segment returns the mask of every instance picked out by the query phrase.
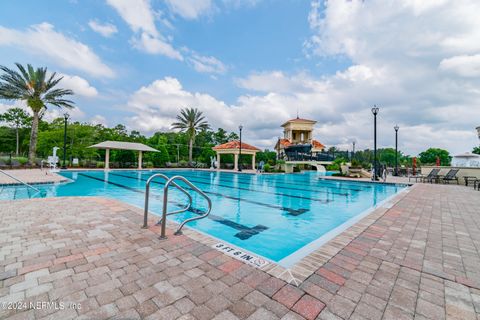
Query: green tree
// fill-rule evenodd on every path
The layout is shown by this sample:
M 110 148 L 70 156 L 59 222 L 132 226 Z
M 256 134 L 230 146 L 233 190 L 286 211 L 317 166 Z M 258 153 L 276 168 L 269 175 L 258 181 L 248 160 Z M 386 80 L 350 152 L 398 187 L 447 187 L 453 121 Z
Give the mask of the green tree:
M 425 151 L 421 152 L 419 155 L 420 162 L 423 164 L 435 164 L 436 162 L 437 156 L 440 160 L 440 164 L 443 166 L 449 166 L 452 158 L 447 150 L 442 149 L 438 148 L 430 148 Z
M 480 154 L 480 147 L 478 146 L 476 147 L 474 147 L 472 151 L 472 153 L 476 154 Z
M 262 161 L 271 165 L 275 165 L 276 161 L 276 152 L 266 149 L 263 151 L 257 152 L 256 157 L 256 162 L 258 162 L 258 163 Z
M 64 77 L 57 77 L 55 72 L 47 78 L 47 68 L 38 68 L 35 70 L 29 63 L 26 70 L 20 63 L 15 63 L 20 72 L 8 68 L 4 66 L 0 66 L 0 70 L 4 72 L 0 77 L 0 98 L 10 100 L 24 100 L 33 113 L 29 151 L 29 161 L 32 166 L 35 160 L 38 134 L 38 129 L 40 114 L 44 112 L 49 104 L 62 108 L 73 108 L 74 104 L 72 101 L 62 98 L 69 95 L 73 95 L 73 91 L 68 89 L 55 88 Z
M 227 137 L 227 142 L 237 140 L 239 140 L 239 137 L 237 133 L 233 132 L 231 132 Z
M 379 149 L 378 152 L 379 152 L 378 157 L 380 163 L 386 164 L 392 168 L 395 164 L 395 149 L 393 148 L 386 148 L 384 149 Z M 400 151 L 399 150 L 397 156 L 398 164 L 400 165 L 402 157 L 402 155 Z
M 178 129 L 182 132 L 184 132 L 188 135 L 189 139 L 189 162 L 192 163 L 193 148 L 193 144 L 198 131 L 203 130 L 209 129 L 209 126 L 203 115 L 203 113 L 196 108 L 186 108 L 181 110 L 180 114 L 176 117 L 178 121 L 172 124 L 172 129 Z
M 10 108 L 4 113 L 0 115 L 0 121 L 6 122 L 9 125 L 15 130 L 16 140 L 16 149 L 15 153 L 18 158 L 19 152 L 19 130 L 26 127 L 30 124 L 30 116 L 23 109 L 19 108 Z
M 228 140 L 227 131 L 222 128 L 218 128 L 218 129 L 214 134 L 214 141 L 215 145 L 219 145 L 228 142 Z

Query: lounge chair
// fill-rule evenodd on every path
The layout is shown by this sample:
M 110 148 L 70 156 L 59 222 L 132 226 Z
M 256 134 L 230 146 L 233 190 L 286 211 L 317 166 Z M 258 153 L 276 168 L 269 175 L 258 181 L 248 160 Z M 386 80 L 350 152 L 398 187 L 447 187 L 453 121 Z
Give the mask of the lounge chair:
M 415 178 L 415 182 L 416 182 L 420 179 L 421 182 L 426 182 L 424 181 L 432 182 L 437 176 L 440 171 L 440 169 L 436 168 L 430 171 L 428 175 L 410 175 L 409 178 L 409 182 L 410 180 L 410 179 Z
M 457 176 L 456 176 L 459 170 L 460 169 L 450 169 L 448 173 L 440 179 L 444 183 L 450 183 L 450 181 L 456 181 L 458 185 L 459 183 L 459 181 Z
M 438 174 L 440 171 L 440 169 L 435 168 L 437 169 L 433 169 L 429 172 L 430 173 L 421 179 L 421 180 L 423 183 L 427 182 L 432 183 L 437 180 L 439 176 Z

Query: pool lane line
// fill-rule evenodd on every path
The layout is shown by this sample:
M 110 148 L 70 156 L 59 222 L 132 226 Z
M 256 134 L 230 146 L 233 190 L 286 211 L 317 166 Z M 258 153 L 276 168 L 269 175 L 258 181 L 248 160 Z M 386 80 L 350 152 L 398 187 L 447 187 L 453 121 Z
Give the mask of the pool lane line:
M 304 189 L 289 187 L 274 185 L 276 186 L 269 186 L 267 187 L 274 188 L 301 191 L 321 193 L 332 194 L 348 197 L 349 193 L 339 193 L 337 192 L 318 189 Z M 201 177 L 196 175 L 181 173 L 179 174 L 182 175 L 197 178 L 195 179 L 212 180 L 207 177 Z M 249 189 L 251 191 L 270 193 L 273 194 L 289 196 L 289 195 L 281 193 L 268 192 L 259 190 Z M 236 183 L 245 185 L 250 184 L 255 181 L 251 179 L 249 184 L 246 180 L 242 180 L 245 182 L 238 182 Z M 307 198 L 307 200 L 319 201 L 323 201 L 330 202 L 328 199 L 324 200 L 323 199 Z M 221 179 L 219 175 L 217 177 L 219 181 L 229 182 L 232 180 Z M 354 191 L 362 191 L 364 190 L 351 189 L 347 189 Z M 265 182 L 273 181 L 274 180 L 269 180 Z M 322 188 L 329 188 L 327 187 L 319 187 Z M 219 186 L 224 186 L 219 184 Z M 226 187 L 231 187 L 229 186 L 225 186 Z M 238 188 L 241 189 L 243 188 Z M 294 196 L 296 195 L 291 195 Z
M 224 218 L 213 214 L 208 214 L 207 218 L 220 223 L 224 225 L 228 226 L 236 230 L 241 231 L 234 235 L 234 236 L 242 240 L 250 239 L 250 237 L 268 229 L 268 227 L 261 225 L 257 225 L 253 227 L 249 227 Z M 138 189 L 114 182 L 81 173 L 78 173 L 78 175 L 103 182 L 134 192 L 138 193 L 145 194 L 145 192 Z M 199 209 L 193 208 L 189 208 L 187 211 L 200 215 L 205 213 Z M 183 208 L 183 205 L 175 201 L 170 201 L 170 203 Z M 152 195 L 158 199 L 163 199 L 159 196 Z
M 210 191 L 201 190 L 207 194 L 211 194 L 216 196 L 234 200 L 241 201 L 267 207 L 284 211 L 291 215 L 296 216 L 301 215 L 309 210 L 304 208 L 296 209 L 274 205 L 260 202 L 243 198 L 236 197 L 223 194 Z M 131 176 L 126 176 L 118 174 L 112 173 L 110 171 L 109 175 L 112 175 L 132 179 L 136 180 L 146 181 L 149 179 L 145 179 Z M 154 183 L 163 185 L 164 183 L 159 182 L 155 181 L 151 181 Z M 192 188 L 187 187 L 188 189 Z
M 344 186 L 349 185 L 359 184 L 355 181 L 342 181 L 338 180 L 332 181 L 328 179 L 320 179 L 320 178 L 315 181 L 320 182 L 329 185 L 335 185 L 337 189 L 360 192 L 370 190 L 374 187 L 369 185 L 361 186 L 356 185 L 351 188 Z M 222 174 L 231 175 L 229 176 L 236 175 L 239 180 L 246 182 L 251 182 L 255 180 L 246 177 L 253 177 L 257 175 L 251 174 L 240 174 L 229 172 L 225 172 L 223 171 L 218 173 L 219 180 L 230 181 L 230 180 L 221 179 Z M 298 183 L 290 182 L 286 182 L 282 180 L 277 179 L 278 175 L 273 176 L 273 175 L 265 175 L 261 175 L 263 181 L 272 181 L 286 185 L 291 185 L 298 186 Z M 301 179 L 297 182 L 305 184 L 306 182 L 310 182 L 307 185 L 319 188 L 327 188 L 329 187 L 316 183 L 310 183 L 313 181 L 310 179 Z M 168 170 L 180 174 L 185 174 L 185 172 L 200 172 L 193 170 Z M 150 172 L 165 172 L 165 170 L 153 170 Z M 314 190 L 307 190 L 309 191 L 322 192 L 326 191 Z M 212 173 L 212 171 L 206 171 L 204 172 Z M 141 172 L 144 173 L 150 173 L 148 172 Z M 363 184 L 367 184 L 364 181 Z
M 211 179 L 188 175 L 182 174 L 189 179 L 197 183 L 206 185 L 223 187 L 233 189 L 243 190 L 252 192 L 256 192 L 269 194 L 288 197 L 307 200 L 320 202 L 326 204 L 332 201 L 328 199 L 322 199 L 306 197 L 297 195 L 293 195 L 268 191 L 239 187 L 231 186 L 220 184 L 216 184 L 198 181 L 198 180 L 209 180 Z M 118 174 L 112 174 L 114 175 L 123 177 L 134 178 L 134 177 L 127 176 Z M 349 194 L 339 194 L 347 197 Z M 329 192 L 323 191 L 316 191 L 318 192 L 327 193 Z M 142 179 L 143 181 L 147 181 L 149 179 Z M 293 189 L 298 190 L 302 191 L 302 189 Z M 304 190 L 307 191 L 309 190 Z
M 326 182 L 332 184 L 350 185 L 361 184 L 365 184 L 369 182 L 357 181 L 348 181 L 338 180 L 332 181 L 328 179 L 321 179 L 322 182 Z M 338 187 L 344 189 L 358 191 L 368 190 L 373 188 L 373 186 L 367 185 L 362 185 L 360 186 L 355 186 L 355 189 L 350 188 L 346 187 Z M 279 175 L 272 174 L 274 175 L 261 175 L 262 178 L 269 181 L 281 181 L 284 183 L 282 180 L 276 179 Z M 219 175 L 225 174 L 226 175 L 236 175 L 240 178 L 247 178 L 245 177 L 240 177 L 241 174 L 234 173 L 230 172 L 220 171 Z M 299 179 L 298 182 L 311 182 L 311 179 Z M 317 186 L 319 185 L 310 183 L 308 185 Z M 286 183 L 291 184 L 296 185 L 296 183 Z M 248 176 L 254 176 L 253 174 Z M 357 189 L 361 187 L 363 189 Z M 299 177 L 301 175 L 296 175 Z M 319 176 L 319 181 L 321 176 Z M 245 179 L 241 179 L 245 181 Z
M 285 194 L 259 190 L 247 188 L 238 187 L 230 186 L 219 184 L 215 184 L 194 180 L 198 178 L 197 177 L 191 176 L 186 176 L 188 179 L 198 184 L 223 187 L 233 189 L 243 190 L 247 191 L 263 193 L 276 195 L 294 198 L 307 200 L 311 201 L 315 201 L 323 203 L 327 203 L 331 202 L 331 200 L 325 199 L 321 199 L 305 197 L 302 196 Z M 133 178 L 137 179 L 138 178 L 117 174 L 111 174 L 113 175 L 128 178 Z M 145 179 L 141 178 L 141 180 L 146 181 L 149 179 Z

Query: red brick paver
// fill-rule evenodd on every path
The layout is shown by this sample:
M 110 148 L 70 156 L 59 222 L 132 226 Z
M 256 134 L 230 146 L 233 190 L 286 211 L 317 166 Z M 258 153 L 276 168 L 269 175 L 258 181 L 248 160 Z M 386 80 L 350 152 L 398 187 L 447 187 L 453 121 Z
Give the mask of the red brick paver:
M 0 303 L 22 301 L 38 303 L 53 302 L 69 303 L 67 309 L 35 308 L 16 310 L 0 309 L 0 318 L 25 319 L 67 319 L 72 318 L 95 319 L 119 318 L 176 319 L 325 319 L 480 319 L 480 311 L 480 193 L 466 188 L 454 186 L 418 185 L 412 191 L 356 237 L 313 274 L 297 287 L 240 262 L 186 236 L 175 236 L 168 230 L 169 240 L 158 240 L 159 228 L 141 229 L 142 215 L 117 201 L 98 198 L 59 198 L 0 202 Z

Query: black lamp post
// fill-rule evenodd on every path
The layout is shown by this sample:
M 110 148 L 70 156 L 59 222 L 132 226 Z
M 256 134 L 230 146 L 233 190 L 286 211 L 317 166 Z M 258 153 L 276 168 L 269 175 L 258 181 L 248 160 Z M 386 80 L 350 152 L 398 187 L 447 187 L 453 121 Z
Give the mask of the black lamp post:
M 356 142 L 354 141 L 352 141 L 352 147 L 353 145 L 352 152 L 352 161 L 355 157 L 355 146 Z
M 373 115 L 374 115 L 374 169 L 374 178 L 373 176 L 374 181 L 377 181 L 378 179 L 378 174 L 377 155 L 377 115 L 379 111 L 379 109 L 375 104 L 374 106 L 371 110 Z
M 239 138 L 240 142 L 239 149 L 238 166 L 238 171 L 241 172 L 242 170 L 241 161 L 242 143 L 242 131 L 243 127 L 241 124 L 239 127 Z
M 63 164 L 62 169 L 67 169 L 66 164 L 66 150 L 67 132 L 67 125 L 69 117 L 70 117 L 68 113 L 64 113 L 64 138 L 63 155 Z
M 398 176 L 398 134 L 399 126 L 397 125 L 394 126 L 395 134 L 395 176 Z

